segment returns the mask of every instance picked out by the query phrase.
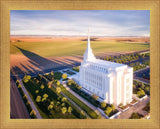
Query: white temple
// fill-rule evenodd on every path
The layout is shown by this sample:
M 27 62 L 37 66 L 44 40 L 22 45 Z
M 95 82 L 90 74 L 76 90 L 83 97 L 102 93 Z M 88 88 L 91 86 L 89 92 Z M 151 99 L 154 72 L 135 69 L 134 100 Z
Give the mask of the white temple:
M 88 40 L 87 47 L 84 54 L 83 62 L 81 62 L 80 71 L 78 77 L 79 75 L 79 80 L 78 78 L 79 83 L 83 88 L 84 90 L 92 93 L 98 96 L 103 99 L 106 103 L 113 104 L 117 106 L 121 103 L 124 105 L 132 101 L 132 95 L 133 75 L 133 68 L 129 67 L 126 65 L 98 59 L 97 60 L 93 53 L 90 44 L 90 36 L 88 36 Z

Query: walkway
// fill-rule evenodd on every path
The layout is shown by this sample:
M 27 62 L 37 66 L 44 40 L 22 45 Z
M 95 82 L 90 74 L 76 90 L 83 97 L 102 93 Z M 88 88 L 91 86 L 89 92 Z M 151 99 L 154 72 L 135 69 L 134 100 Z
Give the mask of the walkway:
M 26 94 L 28 96 L 28 100 L 31 102 L 31 106 L 34 111 L 35 109 L 37 119 L 42 119 L 42 118 L 34 103 L 31 98 L 23 84 L 21 79 L 19 79 L 21 86 L 22 84 L 22 89 L 25 95 Z
M 93 110 L 99 115 L 101 115 L 103 119 L 107 118 L 104 116 L 102 115 L 104 114 L 102 114 L 98 111 L 96 107 L 91 104 L 79 95 L 69 88 L 66 84 L 67 83 L 63 83 L 63 85 L 71 94 L 75 96 L 81 101 Z
M 62 96 L 66 97 L 68 101 L 74 105 L 81 113 L 82 110 L 85 114 L 85 116 L 91 119 L 91 117 L 82 109 L 74 102 L 67 96 L 63 93 L 61 92 L 60 92 Z M 42 76 L 48 83 L 49 81 L 46 77 Z M 52 85 L 56 90 L 56 85 L 55 87 L 53 83 Z
M 118 119 L 129 119 L 131 116 L 133 112 L 140 113 L 142 113 L 144 111 L 142 110 L 150 100 L 150 98 L 148 97 L 144 99 L 145 100 L 140 101 L 136 104 L 132 106 L 131 104 L 130 108 L 126 111 L 121 113 L 117 118 Z

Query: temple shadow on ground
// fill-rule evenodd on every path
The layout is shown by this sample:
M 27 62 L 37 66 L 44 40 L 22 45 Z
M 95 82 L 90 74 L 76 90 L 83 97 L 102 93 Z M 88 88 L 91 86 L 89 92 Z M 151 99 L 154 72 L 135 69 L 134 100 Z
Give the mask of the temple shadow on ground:
M 20 66 L 12 66 L 11 69 L 11 76 L 14 75 L 19 75 L 17 76 L 22 77 L 26 74 L 34 75 L 40 73 L 51 72 L 49 71 L 55 70 L 55 71 L 57 70 L 75 66 L 80 65 L 80 61 L 76 61 L 76 59 L 75 60 L 70 58 L 58 59 L 52 58 L 54 59 L 48 59 L 32 52 L 25 50 L 19 47 L 15 46 L 15 47 L 21 51 L 23 55 L 27 57 L 29 59 L 26 64 L 22 62 L 18 65 Z M 78 57 L 76 58 L 78 59 L 80 58 Z M 47 67 L 45 66 L 49 66 L 49 68 Z M 74 58 L 77 56 L 72 57 Z

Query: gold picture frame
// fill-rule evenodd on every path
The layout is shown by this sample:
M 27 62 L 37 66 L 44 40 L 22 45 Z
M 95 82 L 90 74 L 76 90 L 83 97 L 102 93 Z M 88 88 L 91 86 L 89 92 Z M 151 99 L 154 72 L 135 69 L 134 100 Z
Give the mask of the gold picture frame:
M 0 46 L 0 129 L 8 129 L 12 128 L 21 129 L 26 129 L 31 128 L 29 129 L 54 128 L 82 128 L 105 128 L 112 129 L 119 128 L 123 129 L 134 128 L 149 129 L 147 128 L 159 129 L 160 127 L 159 120 L 160 122 L 160 60 L 160 1 L 158 0 L 107 0 L 64 0 L 0 0 L 0 24 L 1 36 L 0 41 L 1 39 Z M 150 119 L 131 119 L 114 119 L 110 120 L 104 119 L 91 120 L 85 119 L 87 120 L 55 119 L 10 119 L 10 10 L 150 10 L 150 43 L 151 41 L 150 48 L 150 68 L 151 72 L 150 77 L 151 79 L 150 84 L 151 88 L 150 95 L 151 104 Z

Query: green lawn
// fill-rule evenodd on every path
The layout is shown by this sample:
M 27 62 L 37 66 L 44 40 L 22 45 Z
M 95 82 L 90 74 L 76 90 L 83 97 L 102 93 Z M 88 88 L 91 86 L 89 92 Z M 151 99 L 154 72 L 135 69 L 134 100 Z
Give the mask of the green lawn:
M 25 87 L 29 93 L 29 95 L 30 95 L 38 110 L 42 117 L 42 118 L 46 118 L 49 119 L 47 118 L 61 119 L 59 118 L 64 119 L 75 119 L 80 118 L 80 111 L 79 111 L 76 109 L 75 108 L 71 103 L 67 101 L 66 100 L 65 105 L 68 109 L 69 106 L 71 106 L 73 110 L 71 114 L 66 113 L 66 115 L 63 115 L 61 111 L 62 105 L 61 106 L 62 102 L 58 99 L 59 96 L 63 97 L 60 95 L 58 96 L 56 93 L 55 89 L 53 87 L 52 89 L 48 88 L 48 87 L 44 81 L 40 80 L 42 81 L 37 82 L 37 77 L 36 79 L 32 78 L 31 77 L 30 81 L 29 81 L 26 83 L 23 82 Z M 41 103 L 34 102 L 36 101 L 36 97 L 39 96 L 43 96 L 45 93 L 48 94 L 48 97 L 46 102 L 43 103 L 39 102 Z M 52 101 L 54 102 L 54 107 L 52 111 L 51 109 L 51 113 L 49 113 L 47 108 L 49 104 L 47 103 L 49 102 Z M 56 104 L 59 100 L 60 104 L 57 109 Z M 45 85 L 44 86 L 44 89 L 41 89 L 41 84 Z M 38 90 L 39 92 L 37 93 L 34 91 Z
M 28 51 L 43 57 L 63 56 L 79 55 L 83 55 L 84 52 L 87 46 L 87 41 L 55 41 L 53 42 L 15 42 L 11 43 L 10 50 L 11 54 L 22 54 L 24 49 L 25 50 Z M 149 49 L 150 45 L 147 43 L 130 43 L 116 42 L 98 41 L 91 41 L 91 46 L 93 50 L 93 51 L 96 55 L 103 54 L 100 52 L 118 52 L 127 51 L 144 50 Z

